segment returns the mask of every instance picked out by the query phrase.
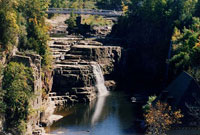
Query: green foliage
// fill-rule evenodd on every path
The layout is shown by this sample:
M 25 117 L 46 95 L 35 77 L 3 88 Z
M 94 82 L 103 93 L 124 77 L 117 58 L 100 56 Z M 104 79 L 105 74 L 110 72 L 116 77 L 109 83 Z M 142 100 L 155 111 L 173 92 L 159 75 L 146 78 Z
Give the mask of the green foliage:
M 47 63 L 45 59 L 50 59 L 50 57 L 48 49 L 47 41 L 49 38 L 48 33 L 47 33 L 49 28 L 45 22 L 46 17 L 46 13 L 45 12 L 48 8 L 48 4 L 49 4 L 48 0 L 1 0 L 0 3 L 0 44 L 3 46 L 1 47 L 8 50 L 13 48 L 12 47 L 12 46 L 16 46 L 18 45 L 19 50 L 23 51 L 24 50 L 32 50 L 36 52 L 42 56 L 43 57 L 42 64 L 43 66 L 47 66 L 50 67 L 49 62 Z
M 4 113 L 5 112 L 6 106 L 5 103 L 3 102 L 3 98 L 5 93 L 5 91 L 2 90 L 2 88 L 0 87 L 0 113 Z M 0 83 L 1 83 L 2 77 L 3 76 L 3 70 L 4 70 L 3 64 L 0 62 Z M 1 84 L 0 84 L 1 85 Z
M 0 79 L 2 77 L 3 73 L 3 68 L 4 70 L 2 62 L 0 62 Z
M 96 9 L 97 7 L 96 6 L 96 2 L 92 0 L 85 0 L 83 7 L 85 9 Z
M 7 127 L 10 127 L 15 128 L 18 130 L 23 129 L 25 129 L 26 123 L 25 125 L 29 112 L 29 107 L 30 109 L 29 102 L 33 94 L 33 84 L 34 86 L 33 78 L 32 69 L 24 66 L 22 63 L 10 62 L 5 69 L 4 73 L 3 82 L 3 88 L 5 91 L 4 101 L 7 106 L 6 107 L 6 115 Z M 21 130 L 20 133 L 23 134 L 22 132 L 25 130 Z M 23 125 L 23 127 L 20 126 L 21 125 Z M 19 129 L 19 125 L 20 127 L 20 129 Z
M 95 0 L 69 0 L 68 4 L 67 5 L 68 8 L 79 9 L 96 9 L 95 3 L 96 4 Z
M 106 19 L 101 16 L 97 16 L 91 15 L 89 17 L 85 18 L 84 17 L 82 23 L 85 24 L 93 26 L 99 26 L 112 25 L 112 21 L 110 21 Z
M 70 4 L 70 8 L 79 9 L 83 9 L 84 5 L 84 1 L 82 0 L 75 0 Z
M 123 0 L 97 0 L 97 7 L 101 9 L 121 9 L 121 1 Z
M 70 34 L 75 33 L 75 28 L 77 25 L 76 21 L 77 17 L 73 12 L 70 14 L 70 18 L 65 21 L 65 23 L 66 23 L 68 27 L 67 28 L 68 33 Z
M 65 0 L 50 0 L 49 7 L 52 8 L 66 8 L 67 6 L 67 1 Z M 51 13 L 53 14 L 48 14 L 48 18 L 52 18 L 55 14 Z
M 123 47 L 133 51 L 127 58 L 127 69 L 128 70 L 124 69 L 130 77 L 139 82 L 143 81 L 143 82 L 152 87 L 152 85 L 157 86 L 163 82 L 165 78 L 166 72 L 166 59 L 168 56 L 168 52 L 171 39 L 173 33 L 174 27 L 178 27 L 180 29 L 190 24 L 195 10 L 196 0 L 131 0 L 131 3 L 128 4 L 128 10 L 125 15 L 119 18 L 117 23 L 113 27 L 111 34 L 114 37 L 123 39 Z M 188 56 L 184 54 L 180 55 L 188 60 Z
M 5 93 L 4 89 L 3 91 L 1 87 L 0 90 L 0 113 L 5 113 L 6 109 L 6 105 L 3 100 L 3 98 Z
M 49 7 L 52 8 L 66 8 L 66 3 L 67 5 L 66 0 L 50 0 L 50 4 Z
M 77 34 L 77 35 L 79 34 L 84 36 L 88 36 L 86 35 L 93 33 L 91 32 L 95 32 L 92 30 L 92 26 L 85 23 L 86 24 L 82 24 L 82 20 L 81 16 L 77 16 L 73 14 L 73 13 L 72 11 L 70 18 L 65 21 L 65 22 L 68 26 L 67 28 L 68 34 Z
M 49 0 L 0 0 L 0 50 L 6 49 L 5 55 L 9 54 L 7 50 L 12 50 L 13 46 L 17 46 L 20 51 L 24 51 L 29 50 L 41 55 L 42 57 L 42 66 L 44 70 L 48 70 L 51 68 L 52 60 L 51 56 L 47 42 L 49 38 L 48 33 L 49 28 L 45 21 L 46 17 L 46 11 L 48 8 Z M 11 130 L 20 130 L 19 133 L 13 133 L 16 134 L 24 134 L 26 127 L 26 120 L 30 110 L 29 103 L 33 94 L 33 78 L 32 70 L 22 64 L 18 63 L 10 62 L 3 72 L 0 68 L 0 72 L 4 74 L 2 85 L 2 90 L 0 87 L 0 106 L 1 112 L 7 111 L 6 115 L 7 127 Z
M 198 18 L 193 18 L 192 23 L 188 28 L 185 27 L 182 31 L 182 32 L 176 28 L 175 27 L 173 38 L 172 36 L 173 46 L 173 55 L 171 59 L 169 61 L 171 65 L 174 72 L 177 73 L 181 72 L 183 70 L 190 72 L 198 81 L 200 78 L 199 72 L 200 60 L 199 62 L 200 56 L 200 19 Z
M 49 28 L 45 22 L 46 16 L 45 10 L 46 11 L 48 7 L 48 1 L 46 0 L 33 0 L 29 1 L 25 1 L 27 6 L 25 10 L 25 16 L 27 24 L 26 23 L 27 37 L 27 42 L 18 47 L 21 49 L 26 50 L 32 50 L 41 55 L 43 59 L 42 60 L 42 66 L 45 67 L 51 67 L 51 62 L 47 61 L 48 60 L 46 59 L 51 60 L 51 56 L 49 52 L 49 48 L 47 44 L 47 42 L 49 38 L 48 33 L 47 33 Z M 25 39 L 24 41 L 26 41 Z
M 158 96 L 149 96 L 149 100 L 148 98 L 147 104 L 142 107 L 145 113 L 147 113 L 150 109 L 151 106 L 153 102 L 157 97 Z
M 114 34 L 122 33 L 118 36 L 123 35 L 126 37 L 130 35 L 131 37 L 130 42 L 139 45 L 144 45 L 144 44 L 148 45 L 150 44 L 161 45 L 159 46 L 168 44 L 171 37 L 171 35 L 175 21 L 179 18 L 179 13 L 176 9 L 178 5 L 179 4 L 175 5 L 173 0 L 142 0 L 134 0 L 129 6 L 129 12 L 127 16 L 123 17 L 120 18 L 118 22 L 118 27 L 120 31 L 118 31 Z M 123 28 L 121 27 L 124 26 Z
M 17 14 L 15 10 L 14 9 L 16 5 L 14 5 L 18 2 L 14 0 L 1 0 L 0 3 L 0 44 L 2 44 L 2 48 L 7 49 L 11 46 L 16 44 L 17 38 L 19 31 L 19 27 L 17 23 Z
M 134 44 L 141 45 L 148 45 L 153 44 L 157 47 L 168 49 L 168 45 L 171 39 L 174 27 L 176 26 L 180 28 L 190 23 L 195 10 L 195 6 L 197 2 L 197 0 L 184 0 L 180 1 L 172 0 L 133 0 L 130 2 L 125 2 L 129 4 L 124 4 L 129 6 L 129 10 L 126 16 L 120 18 L 117 25 L 117 29 L 114 29 L 113 34 L 115 34 L 120 37 L 121 37 L 122 34 L 126 39 L 127 41 L 127 36 L 128 38 L 129 44 L 136 45 Z M 121 4 L 123 5 L 124 2 Z
M 114 9 L 121 10 L 122 8 L 122 1 L 125 5 L 126 4 L 130 3 L 130 0 L 70 0 L 68 1 L 67 2 L 67 8 L 82 9 L 98 9 L 96 8 L 101 9 L 111 9 L 109 10 Z

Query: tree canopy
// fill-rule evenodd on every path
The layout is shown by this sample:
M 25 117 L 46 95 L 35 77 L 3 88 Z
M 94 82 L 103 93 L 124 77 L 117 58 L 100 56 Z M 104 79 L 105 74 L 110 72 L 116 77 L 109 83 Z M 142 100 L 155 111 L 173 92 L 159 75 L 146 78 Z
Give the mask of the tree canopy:
M 45 21 L 46 16 L 47 16 L 45 12 L 48 8 L 49 2 L 48 4 L 48 0 L 1 0 L 0 3 L 0 44 L 2 49 L 8 50 L 12 49 L 13 46 L 18 46 L 18 49 L 23 51 L 24 50 L 31 50 L 41 55 L 43 59 L 42 58 L 42 62 L 43 66 L 46 66 L 51 65 L 49 51 L 47 43 L 48 38 L 48 33 L 47 33 L 49 28 Z
M 6 130 L 13 130 L 9 128 L 12 128 L 19 132 L 18 134 L 23 135 L 26 130 L 26 127 L 27 117 L 29 113 L 30 108 L 29 104 L 32 96 L 33 94 L 33 84 L 34 86 L 33 78 L 32 69 L 24 66 L 24 65 L 20 63 L 10 62 L 7 66 L 4 72 L 3 83 L 3 89 L 5 92 L 4 98 L 4 102 L 6 105 L 6 121 L 8 129 Z
M 64 0 L 51 0 L 50 3 L 49 7 L 54 8 L 65 8 L 67 3 L 66 2 L 68 1 Z
M 175 0 L 132 0 L 128 5 L 128 9 L 126 12 L 125 16 L 120 17 L 117 23 L 113 27 L 112 31 L 111 36 L 123 39 L 123 47 L 128 49 L 132 49 L 132 53 L 127 54 L 127 65 L 125 70 L 131 77 L 136 79 L 130 81 L 134 81 L 145 82 L 149 85 L 155 84 L 156 85 L 161 84 L 165 80 L 166 68 L 166 62 L 173 32 L 175 27 L 182 30 L 184 27 L 188 27 L 192 21 L 192 17 L 197 13 L 197 9 L 198 5 L 197 0 L 183 0 L 179 1 Z
M 192 21 L 191 25 L 188 28 L 184 27 L 183 30 L 178 30 L 180 29 L 175 28 L 174 33 L 172 38 L 173 46 L 173 55 L 169 62 L 170 62 L 172 70 L 177 74 L 184 70 L 192 73 L 197 80 L 198 81 L 200 81 L 200 73 L 199 69 L 200 65 L 200 27 L 200 19 L 198 18 L 193 18 Z

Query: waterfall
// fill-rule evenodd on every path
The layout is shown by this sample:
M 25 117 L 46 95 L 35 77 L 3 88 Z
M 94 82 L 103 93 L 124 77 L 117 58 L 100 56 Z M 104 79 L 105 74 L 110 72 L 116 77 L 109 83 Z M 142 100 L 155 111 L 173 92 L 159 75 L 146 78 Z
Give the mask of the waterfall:
M 105 98 L 108 94 L 109 93 L 104 83 L 105 83 L 103 74 L 101 68 L 99 64 L 95 64 L 97 65 L 92 65 L 93 69 L 93 72 L 95 76 L 96 80 L 96 87 L 98 91 L 98 95 L 102 97 L 99 97 L 97 100 L 97 101 L 94 114 L 93 113 L 91 124 L 94 125 L 94 123 L 98 120 L 100 116 L 104 106 Z
M 99 64 L 95 64 L 97 65 L 92 65 L 93 69 L 93 72 L 95 76 L 96 80 L 96 87 L 98 91 L 98 95 L 101 96 L 108 95 L 108 91 L 104 83 L 105 83 L 103 74 L 101 68 Z

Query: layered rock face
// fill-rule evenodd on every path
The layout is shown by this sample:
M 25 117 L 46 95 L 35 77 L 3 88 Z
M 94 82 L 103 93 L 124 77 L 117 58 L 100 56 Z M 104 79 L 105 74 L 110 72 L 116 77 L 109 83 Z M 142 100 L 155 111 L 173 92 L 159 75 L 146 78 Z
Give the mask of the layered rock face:
M 60 100 L 65 103 L 74 102 L 88 102 L 96 98 L 98 92 L 95 86 L 96 82 L 95 75 L 94 76 L 92 65 L 99 64 L 103 71 L 104 75 L 110 75 L 114 71 L 116 66 L 119 62 L 121 57 L 121 48 L 114 46 L 102 46 L 102 44 L 96 41 L 78 38 L 53 38 L 50 43 L 50 47 L 53 53 L 54 59 L 55 59 L 54 76 L 53 90 L 56 94 L 56 96 L 64 96 Z M 51 100 L 55 100 L 53 96 Z M 116 83 L 111 83 L 114 84 Z
M 68 102 L 76 102 L 80 101 L 80 102 L 84 101 L 85 102 L 90 101 L 95 98 L 96 92 L 94 85 L 95 84 L 94 80 L 95 78 L 92 72 L 92 69 L 90 65 L 89 64 L 85 64 L 79 63 L 76 65 L 59 65 L 55 70 L 54 80 L 53 89 L 59 95 L 69 95 L 75 99 Z
M 41 133 L 43 129 L 39 127 L 40 120 L 40 116 L 42 104 L 42 88 L 41 71 L 41 57 L 39 55 L 35 54 L 24 53 L 16 52 L 17 53 L 13 56 L 12 57 L 10 61 L 21 63 L 28 67 L 31 67 L 33 71 L 34 83 L 34 92 L 35 98 L 31 101 L 32 109 L 37 110 L 35 114 L 30 116 L 29 115 L 27 126 L 27 130 L 26 134 L 31 134 L 36 131 L 38 130 L 42 130 L 40 131 Z

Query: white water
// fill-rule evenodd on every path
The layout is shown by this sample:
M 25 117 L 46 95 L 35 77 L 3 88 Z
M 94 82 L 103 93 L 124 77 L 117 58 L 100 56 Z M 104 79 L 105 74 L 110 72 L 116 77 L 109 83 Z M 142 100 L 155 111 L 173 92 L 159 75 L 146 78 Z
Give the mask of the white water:
M 96 105 L 94 115 L 93 113 L 91 124 L 94 125 L 99 118 L 102 112 L 104 106 L 105 98 L 109 93 L 104 83 L 105 83 L 103 74 L 100 66 L 99 65 L 99 64 L 95 65 L 92 65 L 93 69 L 93 72 L 96 78 L 96 85 L 98 92 L 99 97 L 97 101 L 97 104 Z
M 109 92 L 108 91 L 105 85 L 104 77 L 100 66 L 99 64 L 95 64 L 97 65 L 92 65 L 93 69 L 93 72 L 95 76 L 96 80 L 96 86 L 98 91 L 98 95 L 100 96 L 103 96 L 108 95 Z

